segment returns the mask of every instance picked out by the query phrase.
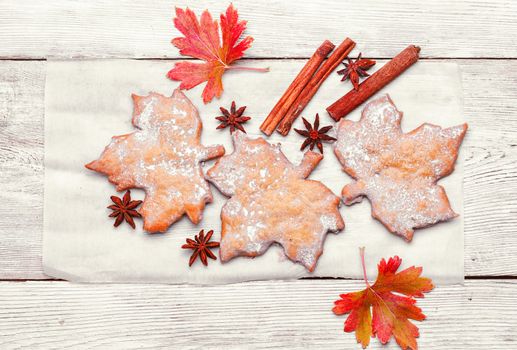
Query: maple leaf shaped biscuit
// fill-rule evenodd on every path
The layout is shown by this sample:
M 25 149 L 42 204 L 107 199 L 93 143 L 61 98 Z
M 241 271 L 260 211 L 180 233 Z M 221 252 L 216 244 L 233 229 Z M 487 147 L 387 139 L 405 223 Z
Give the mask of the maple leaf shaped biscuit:
M 205 203 L 212 202 L 212 195 L 199 163 L 225 154 L 223 146 L 206 147 L 200 144 L 202 124 L 196 109 L 185 95 L 177 88 L 170 98 L 153 92 L 146 96 L 132 95 L 134 106 L 132 123 L 138 130 L 129 134 L 113 137 L 111 142 L 105 149 L 100 158 L 86 165 L 90 169 L 107 175 L 110 182 L 116 184 L 118 192 L 131 188 L 142 188 L 147 192 L 140 211 L 144 219 L 144 229 L 149 232 L 164 232 L 185 213 L 193 223 L 197 224 L 201 219 Z
M 403 133 L 400 127 L 402 113 L 398 111 L 388 95 L 384 95 L 366 104 L 359 122 L 355 122 L 343 119 L 338 125 L 335 153 L 345 172 L 357 180 L 343 188 L 342 195 L 345 204 L 349 205 L 360 201 L 364 195 L 370 200 L 372 207 L 372 216 L 382 222 L 391 232 L 404 237 L 407 241 L 411 241 L 415 229 L 429 226 L 441 221 L 445 221 L 457 216 L 451 208 L 444 188 L 436 184 L 437 180 L 449 174 L 453 171 L 459 148 L 467 129 L 467 124 L 460 125 L 444 129 L 438 126 L 426 123 L 408 133 Z
M 264 253 L 272 243 L 277 242 L 282 246 L 288 258 L 305 266 L 309 271 L 313 271 L 323 248 L 324 239 L 327 232 L 335 232 L 344 228 L 344 222 L 338 210 L 340 199 L 320 182 L 306 179 L 322 158 L 319 154 L 312 152 L 305 153 L 302 163 L 298 166 L 291 164 L 281 151 L 279 145 L 271 145 L 262 138 L 249 139 L 242 132 L 238 131 L 233 134 L 234 152 L 219 159 L 207 173 L 207 179 L 218 187 L 221 192 L 230 198 L 221 210 L 222 228 L 220 250 L 221 261 L 225 262 L 237 256 L 255 257 Z

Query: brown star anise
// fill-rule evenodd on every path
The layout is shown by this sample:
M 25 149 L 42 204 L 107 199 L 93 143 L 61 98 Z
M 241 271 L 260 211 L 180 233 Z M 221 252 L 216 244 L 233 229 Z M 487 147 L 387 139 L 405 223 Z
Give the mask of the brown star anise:
M 196 235 L 194 240 L 187 238 L 186 240 L 186 244 L 182 245 L 182 249 L 189 249 L 194 250 L 192 254 L 189 261 L 189 266 L 192 266 L 198 256 L 204 265 L 207 266 L 208 262 L 207 257 L 215 260 L 217 259 L 210 249 L 219 247 L 219 242 L 209 242 L 213 234 L 213 230 L 208 231 L 205 237 L 204 230 L 201 230 L 198 235 Z
M 230 111 L 222 107 L 219 108 L 224 115 L 216 117 L 217 120 L 221 121 L 221 122 L 217 129 L 222 129 L 228 126 L 230 127 L 230 133 L 233 133 L 237 129 L 245 133 L 246 133 L 245 129 L 240 125 L 251 119 L 250 117 L 246 116 L 242 116 L 247 106 L 240 107 L 237 111 L 235 102 L 233 101 L 231 105 Z
M 326 135 L 327 132 L 332 129 L 332 126 L 326 126 L 319 129 L 319 114 L 316 115 L 313 127 L 305 118 L 302 118 L 305 126 L 306 130 L 293 129 L 298 133 L 303 136 L 307 138 L 301 146 L 300 150 L 304 150 L 308 146 L 310 145 L 310 150 L 313 150 L 314 146 L 316 145 L 321 153 L 323 153 L 322 141 L 335 141 L 336 138 Z
M 142 202 L 141 200 L 131 200 L 130 192 L 128 189 L 121 200 L 118 196 L 111 196 L 111 200 L 116 204 L 108 206 L 108 208 L 114 210 L 108 217 L 117 217 L 113 226 L 117 227 L 121 224 L 124 219 L 135 230 L 135 225 L 133 217 L 141 217 L 140 213 L 135 210 Z
M 340 81 L 344 81 L 349 78 L 353 85 L 355 90 L 359 90 L 359 77 L 365 77 L 370 75 L 365 71 L 372 67 L 376 63 L 374 60 L 361 58 L 361 52 L 355 61 L 353 61 L 347 56 L 348 64 L 344 62 L 345 68 L 336 72 L 344 77 Z

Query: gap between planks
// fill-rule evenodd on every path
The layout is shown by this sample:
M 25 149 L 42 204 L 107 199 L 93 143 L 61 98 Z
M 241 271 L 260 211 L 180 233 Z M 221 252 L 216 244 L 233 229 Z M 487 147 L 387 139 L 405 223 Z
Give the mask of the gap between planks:
M 464 280 L 492 280 L 496 281 L 513 280 L 517 280 L 517 276 L 507 275 L 496 275 L 492 276 L 488 275 L 486 276 L 464 276 Z M 0 283 L 5 282 L 59 282 L 76 283 L 65 280 L 49 277 L 50 278 L 32 279 L 0 279 Z M 288 281 L 311 281 L 318 280 L 327 281 L 331 280 L 342 281 L 362 281 L 359 279 L 348 278 L 340 277 L 305 277 Z M 284 280 L 260 280 L 258 281 L 254 281 L 240 282 L 243 283 L 273 281 L 284 282 Z M 100 283 L 85 283 L 94 285 Z M 120 283 L 106 283 L 109 284 L 122 284 Z M 175 284 L 163 283 L 169 285 L 173 285 Z M 195 287 L 195 284 L 191 285 Z
M 78 56 L 80 57 L 64 58 L 55 57 L 56 60 L 105 60 L 124 59 L 131 60 L 154 61 L 202 61 L 198 59 L 187 57 L 172 58 L 154 57 L 156 58 L 148 57 L 107 57 L 105 58 L 93 56 Z M 507 58 L 501 57 L 421 57 L 418 59 L 424 61 L 443 60 L 465 61 L 472 60 L 491 60 L 510 61 L 517 60 L 517 57 L 511 57 Z M 311 57 L 243 57 L 238 61 L 255 60 L 271 61 L 276 60 L 306 60 Z M 35 61 L 47 61 L 54 58 L 42 57 L 33 58 L 29 57 L 4 57 L 0 56 L 0 61 L 17 61 L 21 62 L 28 61 L 28 62 Z M 389 60 L 394 57 L 377 57 L 365 56 L 365 57 L 376 60 Z M 354 58 L 358 55 L 351 55 L 350 58 Z

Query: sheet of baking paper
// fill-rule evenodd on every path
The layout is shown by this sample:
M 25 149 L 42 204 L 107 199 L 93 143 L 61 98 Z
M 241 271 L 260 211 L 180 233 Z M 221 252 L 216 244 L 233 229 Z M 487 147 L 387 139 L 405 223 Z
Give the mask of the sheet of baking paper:
M 424 267 L 424 274 L 439 283 L 461 283 L 463 279 L 463 159 L 461 152 L 454 173 L 439 182 L 447 191 L 452 207 L 460 215 L 455 220 L 417 231 L 412 242 L 408 243 L 387 231 L 382 225 L 371 217 L 368 199 L 351 207 L 340 207 L 347 226 L 343 232 L 327 235 L 323 253 L 313 274 L 284 257 L 281 247 L 273 246 L 262 256 L 253 259 L 240 257 L 224 264 L 212 260 L 207 268 L 198 262 L 188 267 L 190 252 L 180 248 L 187 237 L 191 237 L 201 229 L 214 229 L 214 240 L 220 239 L 220 209 L 227 199 L 213 187 L 214 201 L 205 208 L 203 221 L 195 227 L 185 216 L 164 234 L 149 235 L 142 231 L 142 222 L 137 219 L 137 230 L 132 230 L 126 223 L 114 229 L 109 213 L 110 196 L 117 193 L 106 177 L 86 169 L 83 165 L 97 158 L 113 136 L 128 133 L 134 130 L 131 124 L 132 106 L 131 94 L 146 95 L 150 90 L 169 95 L 179 84 L 167 79 L 166 74 L 174 63 L 169 61 L 116 60 L 87 60 L 82 61 L 49 61 L 47 66 L 45 128 L 44 246 L 43 250 L 44 270 L 48 275 L 73 281 L 89 282 L 228 283 L 252 280 L 289 279 L 312 276 L 362 278 L 358 247 L 366 247 L 367 271 L 372 280 L 376 275 L 376 265 L 380 258 L 398 255 L 403 259 L 403 267 L 415 265 Z M 254 118 L 244 126 L 250 136 L 262 136 L 258 127 L 305 62 L 282 60 L 269 62 L 248 60 L 240 64 L 254 66 L 272 64 L 270 73 L 228 71 L 223 78 L 225 90 L 221 99 L 205 105 L 201 100 L 202 85 L 185 93 L 199 109 L 204 125 L 201 142 L 206 145 L 223 144 L 228 154 L 233 151 L 228 130 L 216 130 L 219 105 L 228 108 L 234 99 L 238 106 L 247 105 L 246 114 Z M 426 121 L 446 127 L 463 123 L 462 94 L 459 71 L 455 64 L 436 62 L 419 62 L 381 92 L 390 94 L 397 107 L 404 113 L 402 125 L 404 131 L 409 131 Z M 350 82 L 340 82 L 339 76 L 333 73 L 302 114 L 311 120 L 319 111 L 322 125 L 328 125 L 332 121 L 324 109 L 351 88 Z M 325 146 L 325 158 L 309 178 L 321 181 L 337 194 L 351 180 L 341 169 L 329 144 Z M 299 148 L 304 138 L 292 131 L 285 139 L 276 133 L 269 141 L 280 142 L 287 157 L 295 164 L 303 158 Z M 132 190 L 134 199 L 143 199 L 143 191 Z M 351 120 L 358 120 L 360 108 L 348 116 Z M 303 127 L 299 119 L 294 127 Z M 213 162 L 205 164 L 206 170 Z

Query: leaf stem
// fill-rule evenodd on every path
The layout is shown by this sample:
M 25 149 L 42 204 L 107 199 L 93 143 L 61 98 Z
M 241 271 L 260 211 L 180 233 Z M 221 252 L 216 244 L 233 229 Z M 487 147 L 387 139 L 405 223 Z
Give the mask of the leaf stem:
M 226 66 L 225 69 L 228 70 L 245 70 L 261 72 L 269 72 L 269 68 L 257 68 L 253 67 L 237 66 Z
M 365 282 L 368 288 L 372 287 L 371 286 L 368 281 L 365 264 L 365 247 L 360 247 L 359 250 L 360 250 L 360 254 L 362 266 L 363 274 Z

